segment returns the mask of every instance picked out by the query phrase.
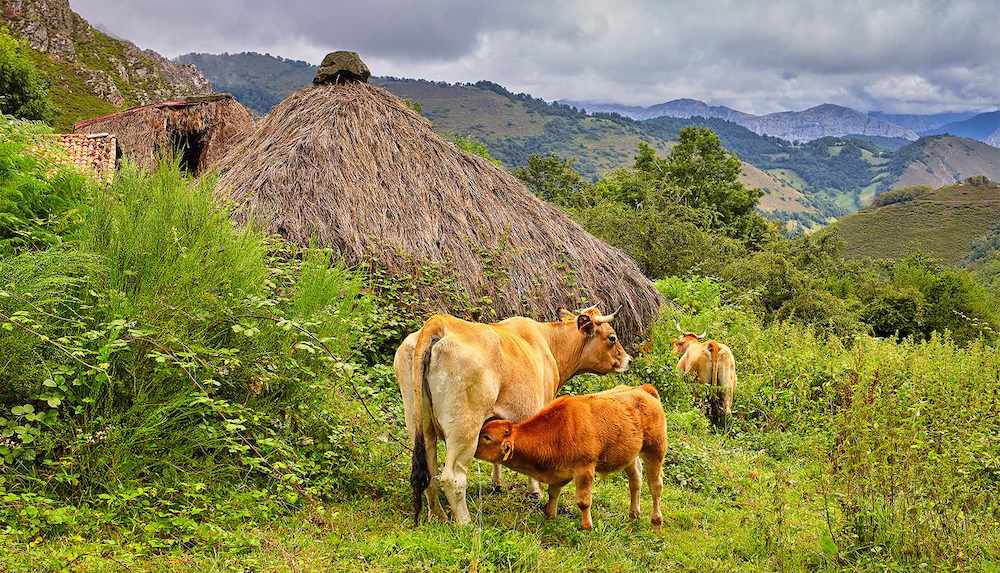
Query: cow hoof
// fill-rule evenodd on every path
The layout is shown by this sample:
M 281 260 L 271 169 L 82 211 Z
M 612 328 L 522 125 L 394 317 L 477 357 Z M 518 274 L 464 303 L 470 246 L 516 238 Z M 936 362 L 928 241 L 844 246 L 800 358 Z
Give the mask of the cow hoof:
M 654 527 L 660 527 L 662 524 L 662 518 L 658 516 L 655 516 L 651 518 L 651 522 Z
M 641 515 L 639 511 L 630 511 L 629 514 L 629 518 L 632 519 L 638 519 Z
M 495 493 L 500 493 L 506 491 L 505 485 L 493 483 L 495 484 L 492 484 L 492 491 Z

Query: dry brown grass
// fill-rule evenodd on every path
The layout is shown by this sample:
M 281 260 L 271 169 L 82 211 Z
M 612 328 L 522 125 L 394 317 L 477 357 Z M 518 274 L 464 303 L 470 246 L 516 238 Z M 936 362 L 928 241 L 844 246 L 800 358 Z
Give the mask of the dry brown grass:
M 470 301 L 486 301 L 498 317 L 525 315 L 539 319 L 554 318 L 558 307 L 594 302 L 607 309 L 623 307 L 616 326 L 625 340 L 635 340 L 645 332 L 658 311 L 660 296 L 628 256 L 591 236 L 560 210 L 536 198 L 513 176 L 483 159 L 465 154 L 432 132 L 429 123 L 385 90 L 365 83 L 311 86 L 288 97 L 258 124 L 253 134 L 232 149 L 219 165 L 221 176 L 216 193 L 232 203 L 235 219 L 245 223 L 249 221 L 304 245 L 314 241 L 334 247 L 351 264 L 374 262 L 395 275 L 411 275 L 415 264 L 433 263 L 449 266 Z M 430 285 L 420 285 L 429 309 L 457 311 Z
M 199 140 L 198 172 L 203 171 L 221 159 L 230 148 L 248 134 L 253 129 L 253 118 L 249 111 L 228 94 L 216 94 L 211 96 L 196 96 L 166 101 L 135 108 L 119 113 L 80 122 L 74 126 L 77 132 L 92 133 L 109 132 L 117 138 L 123 157 L 130 159 L 145 169 L 152 168 L 160 157 L 171 152 L 175 136 L 190 136 Z

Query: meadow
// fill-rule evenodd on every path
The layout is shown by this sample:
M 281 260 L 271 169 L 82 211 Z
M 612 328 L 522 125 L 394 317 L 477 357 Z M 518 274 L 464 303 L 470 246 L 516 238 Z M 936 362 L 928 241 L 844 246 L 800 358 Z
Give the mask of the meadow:
M 664 275 L 656 284 L 668 303 L 650 335 L 651 344 L 623 376 L 573 378 L 562 391 L 579 394 L 621 384 L 654 383 L 669 414 L 662 528 L 650 527 L 648 491 L 643 492 L 644 519 L 627 519 L 627 481 L 619 474 L 599 479 L 595 491 L 594 532 L 581 532 L 569 494 L 555 520 L 544 521 L 538 501 L 525 496 L 523 481 L 505 473 L 510 490 L 492 491 L 488 465 L 475 464 L 470 491 L 474 525 L 410 524 L 407 439 L 390 359 L 397 343 L 427 315 L 413 286 L 436 276 L 395 277 L 371 268 L 344 268 L 328 250 L 295 246 L 231 224 L 224 207 L 212 202 L 212 178 L 192 180 L 169 157 L 152 173 L 126 165 L 105 189 L 68 170 L 56 170 L 33 152 L 42 141 L 37 125 L 4 120 L 0 161 L 0 349 L 0 571 L 317 571 L 841 571 L 1000 571 L 1000 353 L 988 327 L 968 328 L 957 337 L 944 328 L 879 338 L 865 331 L 774 312 L 760 286 L 743 290 L 737 276 Z M 724 428 L 713 428 L 704 415 L 704 391 L 676 372 L 669 346 L 676 320 L 732 346 L 740 372 L 733 417 Z

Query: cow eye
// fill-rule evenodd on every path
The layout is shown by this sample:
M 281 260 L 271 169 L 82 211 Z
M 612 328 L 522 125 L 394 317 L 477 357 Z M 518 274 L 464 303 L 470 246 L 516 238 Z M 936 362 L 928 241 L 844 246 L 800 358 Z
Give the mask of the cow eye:
M 610 335 L 608 338 L 608 340 L 609 344 L 613 345 L 616 344 L 617 340 L 617 337 L 614 335 Z

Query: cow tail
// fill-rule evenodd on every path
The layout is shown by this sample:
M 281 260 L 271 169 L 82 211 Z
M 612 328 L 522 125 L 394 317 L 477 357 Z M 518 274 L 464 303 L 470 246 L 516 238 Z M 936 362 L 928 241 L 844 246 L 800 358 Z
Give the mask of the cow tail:
M 430 473 L 424 435 L 425 419 L 423 404 L 426 388 L 426 375 L 430 364 L 432 347 L 440 338 L 443 329 L 439 323 L 432 318 L 421 330 L 415 347 L 412 376 L 414 397 L 413 402 L 413 410 L 415 425 L 414 440 L 411 464 L 410 482 L 413 496 L 414 527 L 418 526 L 422 509 L 423 495 L 430 483 Z M 430 419 L 432 405 L 428 404 L 427 418 Z
M 711 375 L 712 385 L 714 388 L 718 388 L 718 377 L 719 373 L 718 362 L 718 358 L 720 349 L 719 344 L 712 340 L 709 344 L 711 359 Z
M 711 403 L 713 406 L 713 423 L 718 423 L 717 418 L 721 416 L 719 410 L 722 410 L 722 396 L 718 381 L 719 371 L 718 359 L 720 348 L 717 342 L 713 340 L 708 343 L 710 354 L 710 370 L 712 393 Z

